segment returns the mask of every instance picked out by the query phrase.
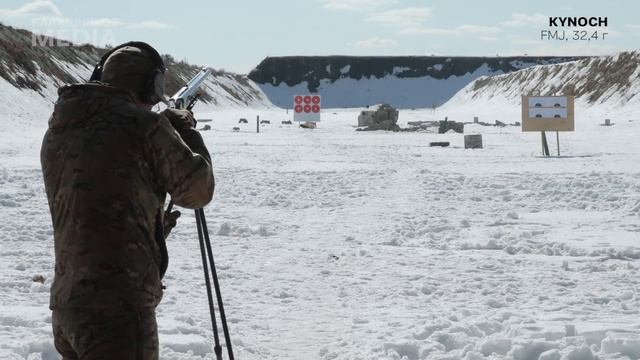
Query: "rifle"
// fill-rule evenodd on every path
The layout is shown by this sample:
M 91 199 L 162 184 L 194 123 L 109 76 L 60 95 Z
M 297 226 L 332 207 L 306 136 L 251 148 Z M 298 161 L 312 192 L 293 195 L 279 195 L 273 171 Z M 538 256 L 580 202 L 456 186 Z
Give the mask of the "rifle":
M 222 349 L 220 344 L 209 275 L 209 267 L 211 270 L 211 274 L 213 278 L 214 287 L 227 349 L 230 360 L 234 360 L 233 352 L 223 304 L 210 241 L 209 234 L 203 209 L 196 209 L 195 213 L 197 229 L 199 240 L 202 260 L 209 307 L 214 337 L 214 351 L 217 360 L 222 360 Z M 169 99 L 169 108 L 184 109 L 191 111 L 200 96 L 199 90 L 205 80 L 212 72 L 210 68 L 205 67 L 193 78 Z M 170 201 L 166 211 L 170 212 L 173 206 L 173 201 Z

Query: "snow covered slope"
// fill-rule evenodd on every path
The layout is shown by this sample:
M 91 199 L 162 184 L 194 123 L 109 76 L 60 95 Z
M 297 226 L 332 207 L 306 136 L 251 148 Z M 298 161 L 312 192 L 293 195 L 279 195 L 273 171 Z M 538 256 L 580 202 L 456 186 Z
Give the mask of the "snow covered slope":
M 471 121 L 473 116 L 480 116 L 481 120 L 492 121 L 496 119 L 507 122 L 519 121 L 521 115 L 520 111 L 521 95 L 576 95 L 576 125 L 579 129 L 585 118 L 602 123 L 604 118 L 610 118 L 614 121 L 632 119 L 640 109 L 640 99 L 637 95 L 640 90 L 640 52 L 624 52 L 611 56 L 597 57 L 559 64 L 532 67 L 504 75 L 479 78 L 465 87 L 438 110 L 460 120 Z
M 273 106 L 261 89 L 244 75 L 233 74 L 229 73 L 215 73 L 207 79 L 203 85 L 202 88 L 208 96 L 203 100 L 203 104 L 198 105 L 200 110 L 205 109 L 211 110 L 220 109 L 245 108 L 272 108 Z M 198 72 L 193 72 L 193 74 L 182 78 L 187 81 Z
M 0 25 L 0 98 L 6 99 L 10 95 L 15 93 L 10 87 L 20 90 L 27 97 L 31 98 L 35 93 L 43 99 L 33 99 L 38 103 L 43 101 L 48 107 L 56 99 L 56 89 L 65 84 L 87 81 L 95 65 L 106 50 L 87 45 L 60 46 L 57 40 L 39 42 L 34 46 L 32 33 L 28 31 Z M 201 108 L 213 109 L 245 107 L 262 108 L 272 107 L 271 103 L 260 89 L 246 76 L 223 72 L 216 72 L 204 83 Z M 199 71 L 199 67 L 180 61 L 176 61 L 171 55 L 163 55 L 167 69 L 167 93 L 172 94 Z
M 441 105 L 467 84 L 480 76 L 502 74 L 537 65 L 564 62 L 576 59 L 576 57 L 463 57 L 431 56 L 381 56 L 377 57 L 357 56 L 292 56 L 288 57 L 269 57 L 263 60 L 249 75 L 262 89 L 274 104 L 283 108 L 291 107 L 292 95 L 303 93 L 317 93 L 323 96 L 322 102 L 324 107 L 336 108 L 362 107 L 382 103 L 388 103 L 394 106 L 404 108 L 431 107 Z
M 539 136 L 521 133 L 518 127 L 495 128 L 472 125 L 467 131 L 483 134 L 485 149 L 464 150 L 462 134 L 354 132 L 360 109 L 327 111 L 317 129 L 311 131 L 279 123 L 292 117 L 283 110 L 234 109 L 203 114 L 214 119 L 211 131 L 201 132 L 215 163 L 216 193 L 206 212 L 236 358 L 244 360 L 434 360 L 639 359 L 640 347 L 640 121 L 620 122 L 611 127 L 589 127 L 566 136 L 562 145 L 563 158 L 539 158 Z M 53 274 L 53 237 L 38 157 L 43 129 L 15 126 L 0 133 L 0 359 L 55 359 L 47 297 Z M 170 259 L 164 299 L 157 309 L 161 360 L 213 360 L 211 330 L 193 213 L 185 210 L 168 240 Z M 422 120 L 430 110 L 400 111 L 400 123 Z M 239 117 L 271 120 L 257 135 L 254 124 L 238 124 Z M 451 141 L 450 148 L 429 148 L 429 141 Z M 42 275 L 45 284 L 33 280 Z

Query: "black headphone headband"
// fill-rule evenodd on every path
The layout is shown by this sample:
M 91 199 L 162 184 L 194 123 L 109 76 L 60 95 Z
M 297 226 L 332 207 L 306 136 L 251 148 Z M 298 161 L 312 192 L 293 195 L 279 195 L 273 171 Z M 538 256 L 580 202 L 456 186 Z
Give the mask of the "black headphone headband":
M 100 61 L 95 67 L 89 81 L 100 81 L 102 77 L 103 68 L 106 61 L 115 51 L 128 46 L 135 47 L 147 52 L 152 58 L 155 66 L 143 82 L 138 94 L 141 100 L 148 104 L 155 104 L 161 101 L 166 102 L 166 96 L 164 95 L 165 83 L 164 75 L 165 71 L 164 62 L 159 53 L 147 43 L 136 41 L 132 41 L 120 45 L 112 49 L 103 55 Z
M 129 46 L 138 48 L 150 54 L 153 60 L 155 66 L 156 66 L 154 70 L 158 70 L 162 73 L 166 72 L 165 71 L 164 62 L 162 58 L 158 52 L 154 48 L 148 44 L 144 42 L 138 41 L 131 41 L 120 45 L 110 50 L 102 56 L 99 63 L 95 67 L 89 81 L 97 81 L 101 80 L 102 72 L 104 64 L 111 55 L 116 51 L 122 48 Z

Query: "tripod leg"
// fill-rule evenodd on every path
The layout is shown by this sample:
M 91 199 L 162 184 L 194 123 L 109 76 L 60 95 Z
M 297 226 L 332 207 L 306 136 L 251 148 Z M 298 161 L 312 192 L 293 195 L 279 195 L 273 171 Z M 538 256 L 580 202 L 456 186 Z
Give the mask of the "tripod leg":
M 203 233 L 212 273 L 213 277 L 213 281 L 217 299 L 224 335 L 229 357 L 230 360 L 234 360 L 234 359 L 227 322 L 220 290 L 218 278 L 212 253 L 212 249 L 203 209 L 197 209 L 196 214 L 197 222 L 201 224 L 202 231 Z
M 214 350 L 217 360 L 222 360 L 222 349 L 220 344 L 217 326 L 215 316 L 215 311 L 214 307 L 208 268 L 207 263 L 207 259 L 205 253 L 205 243 L 203 233 L 206 234 L 202 227 L 201 219 L 199 215 L 199 210 L 195 210 L 197 228 L 198 232 L 201 254 L 203 265 L 204 273 L 210 313 L 214 337 Z M 215 279 L 216 283 L 217 279 Z

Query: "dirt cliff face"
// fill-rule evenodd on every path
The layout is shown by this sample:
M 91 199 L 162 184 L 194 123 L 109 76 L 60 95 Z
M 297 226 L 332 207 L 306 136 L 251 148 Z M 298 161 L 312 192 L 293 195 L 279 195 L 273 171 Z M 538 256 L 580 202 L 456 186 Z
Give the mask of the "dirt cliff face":
M 18 29 L 0 24 L 0 76 L 16 87 L 23 89 L 27 88 L 39 92 L 44 88 L 43 78 L 38 76 L 40 72 L 50 78 L 59 85 L 79 81 L 78 76 L 64 67 L 60 61 L 86 68 L 86 72 L 90 71 L 88 64 L 97 62 L 102 50 L 89 45 L 75 46 L 46 46 L 37 44 L 57 44 L 61 43 L 54 39 L 46 37 L 38 37 L 39 41 L 34 45 L 34 34 L 26 30 Z
M 36 35 L 29 31 L 0 24 L 0 76 L 18 88 L 27 88 L 40 92 L 45 86 L 46 77 L 57 86 L 70 83 L 86 81 L 94 66 L 108 49 L 101 48 L 86 44 L 73 44 L 59 40 Z M 165 64 L 170 70 L 166 75 L 167 93 L 173 94 L 184 84 L 184 78 L 190 78 L 200 69 L 196 66 L 176 61 L 170 55 L 164 55 Z M 210 96 L 205 93 L 204 100 L 210 100 Z M 77 67 L 73 71 L 68 68 L 69 65 Z M 36 40 L 34 45 L 34 35 Z
M 537 65 L 559 63 L 579 59 L 575 57 L 464 57 L 429 56 L 366 57 L 344 56 L 321 56 L 317 57 L 300 56 L 296 57 L 267 57 L 249 74 L 249 78 L 258 84 L 274 104 L 282 106 L 289 102 L 289 98 L 296 92 L 305 91 L 323 95 L 323 105 L 333 107 L 365 106 L 380 102 L 387 102 L 394 106 L 407 107 L 417 107 L 438 105 L 470 82 L 483 75 L 503 74 Z M 343 80 L 365 80 L 370 82 L 381 81 L 393 77 L 392 90 L 382 85 L 382 89 L 375 86 L 368 90 L 369 97 L 357 96 L 351 101 L 334 101 L 331 96 L 336 84 Z M 411 94 L 402 94 L 402 89 L 393 89 L 395 87 L 402 87 L 403 80 L 414 80 L 413 90 L 428 94 L 436 91 L 426 81 L 423 87 L 414 83 L 419 79 L 442 80 L 432 84 L 440 88 L 444 96 L 429 96 L 413 100 Z M 401 95 L 399 100 L 380 92 L 393 92 Z M 448 79 L 456 80 L 454 84 L 445 84 Z M 345 98 L 341 95 L 335 98 Z

